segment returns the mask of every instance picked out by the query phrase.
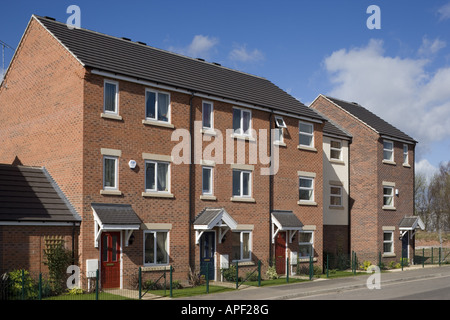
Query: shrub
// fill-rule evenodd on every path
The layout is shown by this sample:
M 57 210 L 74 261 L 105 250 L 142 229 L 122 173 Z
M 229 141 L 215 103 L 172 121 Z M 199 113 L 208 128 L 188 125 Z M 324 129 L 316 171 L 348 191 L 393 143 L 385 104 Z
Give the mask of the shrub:
M 67 277 L 67 269 L 72 263 L 72 252 L 66 249 L 61 245 L 54 247 L 50 250 L 44 250 L 47 260 L 44 264 L 48 266 L 51 286 L 52 289 L 55 294 L 59 294 L 63 292 L 66 285 L 65 281 Z
M 8 285 L 11 291 L 9 295 L 12 295 L 13 299 L 22 299 L 22 291 L 24 294 L 24 299 L 36 299 L 38 296 L 38 290 L 37 286 L 35 282 L 31 277 L 29 271 L 23 270 L 15 270 L 7 274 L 7 279 Z
M 276 271 L 276 270 L 275 266 L 270 266 L 267 271 L 266 274 L 266 275 L 269 281 L 270 280 L 278 279 L 279 276 L 278 275 Z

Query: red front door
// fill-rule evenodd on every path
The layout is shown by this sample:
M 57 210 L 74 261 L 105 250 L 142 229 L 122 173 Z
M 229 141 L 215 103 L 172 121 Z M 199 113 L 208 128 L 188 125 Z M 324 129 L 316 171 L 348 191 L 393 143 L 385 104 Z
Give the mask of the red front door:
M 279 232 L 276 237 L 275 248 L 275 250 L 276 270 L 278 274 L 285 274 L 286 270 L 286 233 L 284 232 Z
M 120 232 L 106 232 L 102 234 L 101 253 L 101 282 L 102 288 L 120 288 Z

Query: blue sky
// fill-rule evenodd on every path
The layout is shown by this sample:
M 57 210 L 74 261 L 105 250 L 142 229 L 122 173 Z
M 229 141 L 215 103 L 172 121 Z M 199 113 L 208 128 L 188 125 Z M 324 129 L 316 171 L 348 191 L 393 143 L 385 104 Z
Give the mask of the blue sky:
M 378 1 L 374 0 L 258 1 L 242 0 L 210 1 L 134 1 L 42 1 L 1 1 L 0 40 L 16 48 L 32 14 L 55 17 L 58 21 L 66 22 L 70 15 L 66 11 L 69 5 L 78 5 L 81 10 L 81 27 L 119 37 L 128 37 L 135 41 L 142 41 L 152 46 L 219 63 L 225 66 L 267 78 L 305 104 L 309 104 L 321 93 L 359 103 L 419 141 L 416 154 L 417 171 L 431 173 L 441 162 L 450 160 L 450 0 L 419 1 L 393 0 Z M 381 29 L 369 29 L 366 24 L 371 15 L 366 12 L 370 4 L 380 7 Z M 12 50 L 5 49 L 6 67 L 13 54 Z

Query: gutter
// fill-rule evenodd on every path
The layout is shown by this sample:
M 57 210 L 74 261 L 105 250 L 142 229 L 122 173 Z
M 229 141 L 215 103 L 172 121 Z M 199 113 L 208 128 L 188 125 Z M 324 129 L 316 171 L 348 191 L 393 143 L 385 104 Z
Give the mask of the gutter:
M 192 225 L 194 221 L 194 201 L 193 197 L 195 193 L 194 192 L 192 187 L 194 184 L 194 176 L 193 172 L 194 168 L 194 143 L 195 139 L 193 138 L 195 114 L 194 115 L 193 99 L 196 94 L 192 91 L 189 102 L 190 110 L 190 125 L 189 123 L 191 137 L 190 146 L 191 157 L 189 167 L 189 206 L 188 229 L 189 244 L 188 242 L 189 247 L 188 252 L 189 250 L 189 265 L 192 269 L 193 265 L 193 261 L 194 263 L 192 252 Z

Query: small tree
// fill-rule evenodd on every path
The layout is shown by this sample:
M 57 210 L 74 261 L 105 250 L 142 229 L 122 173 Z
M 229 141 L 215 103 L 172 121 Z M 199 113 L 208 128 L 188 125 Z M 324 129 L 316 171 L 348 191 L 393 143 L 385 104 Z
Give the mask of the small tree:
M 67 269 L 72 263 L 72 252 L 64 248 L 62 244 L 61 244 L 51 249 L 44 250 L 47 260 L 44 264 L 48 266 L 51 286 L 54 293 L 59 294 L 63 292 L 65 287 L 66 287 Z

